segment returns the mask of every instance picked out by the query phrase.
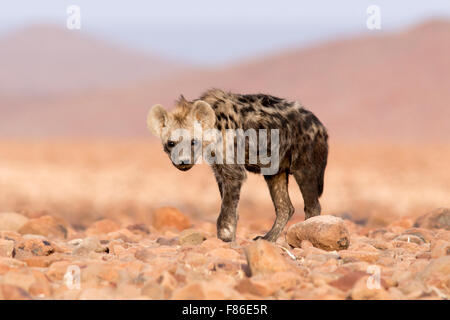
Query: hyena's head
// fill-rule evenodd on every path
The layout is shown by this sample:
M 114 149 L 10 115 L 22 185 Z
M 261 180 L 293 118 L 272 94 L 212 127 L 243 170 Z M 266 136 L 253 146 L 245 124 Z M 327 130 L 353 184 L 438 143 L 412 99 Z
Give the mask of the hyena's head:
M 152 133 L 160 138 L 165 151 L 169 156 L 174 166 L 180 170 L 186 171 L 192 168 L 201 152 L 197 152 L 202 148 L 202 132 L 213 128 L 216 121 L 215 113 L 209 104 L 203 100 L 187 101 L 182 95 L 177 102 L 174 109 L 170 112 L 165 110 L 162 106 L 158 104 L 152 107 L 149 112 L 147 118 L 147 126 Z

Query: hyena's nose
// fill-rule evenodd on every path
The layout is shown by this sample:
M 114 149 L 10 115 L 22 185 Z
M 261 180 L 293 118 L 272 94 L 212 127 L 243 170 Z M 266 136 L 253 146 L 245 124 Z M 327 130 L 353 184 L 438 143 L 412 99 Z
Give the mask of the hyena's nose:
M 184 160 L 180 160 L 180 164 L 183 165 L 185 165 L 190 164 L 190 160 L 188 159 Z

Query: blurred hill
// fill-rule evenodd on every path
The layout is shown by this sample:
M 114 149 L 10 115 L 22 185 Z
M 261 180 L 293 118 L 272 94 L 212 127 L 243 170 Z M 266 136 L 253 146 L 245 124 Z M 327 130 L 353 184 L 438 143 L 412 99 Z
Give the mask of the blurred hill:
M 178 71 L 184 67 L 172 61 L 111 45 L 77 30 L 70 30 L 50 25 L 32 25 L 25 28 L 17 30 L 0 38 L 0 92 L 5 95 L 12 95 L 45 97 L 51 94 L 102 88 L 128 84 L 133 81 L 159 77 Z
M 450 137 L 449 123 L 450 115 L 450 22 L 436 20 L 424 23 L 414 28 L 391 34 L 381 33 L 336 41 L 309 48 L 298 49 L 248 61 L 224 68 L 212 70 L 192 70 L 176 74 L 171 77 L 152 79 L 111 89 L 93 90 L 80 93 L 54 95 L 41 99 L 9 98 L 8 103 L 1 103 L 0 136 L 39 137 L 84 136 L 113 137 L 126 137 L 147 136 L 145 119 L 148 108 L 155 103 L 163 103 L 169 108 L 181 92 L 188 98 L 194 98 L 205 89 L 215 87 L 246 93 L 263 92 L 299 100 L 308 108 L 316 113 L 330 130 L 330 137 L 341 140 L 424 141 L 448 141 Z M 50 63 L 54 71 L 48 75 L 49 87 L 59 71 L 69 76 L 70 72 L 65 63 Z M 104 75 L 113 78 L 135 70 L 124 63 L 120 69 L 107 70 Z M 99 50 L 95 57 L 109 61 L 108 52 L 114 56 L 114 52 Z M 24 51 L 19 54 L 25 58 L 28 54 Z M 131 59 L 130 65 L 138 61 Z

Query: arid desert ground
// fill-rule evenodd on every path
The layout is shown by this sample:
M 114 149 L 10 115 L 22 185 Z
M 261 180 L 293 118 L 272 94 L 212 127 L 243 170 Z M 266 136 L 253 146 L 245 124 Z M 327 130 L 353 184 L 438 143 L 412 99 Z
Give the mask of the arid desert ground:
M 219 193 L 210 169 L 204 163 L 185 173 L 173 167 L 158 142 L 150 138 L 146 140 L 114 142 L 109 141 L 1 142 L 0 147 L 0 201 L 1 205 L 0 258 L 1 298 L 68 299 L 275 299 L 443 299 L 449 296 L 449 248 L 448 211 L 438 230 L 425 224 L 415 225 L 417 218 L 440 207 L 450 207 L 450 169 L 449 165 L 450 147 L 445 145 L 414 146 L 377 144 L 331 144 L 330 161 L 326 172 L 325 191 L 321 199 L 323 214 L 341 217 L 349 234 L 350 246 L 345 250 L 327 251 L 304 240 L 297 249 L 287 244 L 284 231 L 275 245 L 250 240 L 268 231 L 275 217 L 269 194 L 262 177 L 250 173 L 242 193 L 239 208 L 240 217 L 236 243 L 224 243 L 216 238 L 215 223 L 220 206 Z M 303 202 L 297 186 L 291 179 L 290 193 L 296 212 L 288 226 L 303 221 Z M 368 289 L 367 282 L 375 265 L 380 271 L 381 288 Z M 67 284 L 67 273 L 78 265 L 80 273 L 80 287 Z
M 450 20 L 431 19 L 398 31 L 364 33 L 346 38 L 339 38 L 305 47 L 293 47 L 218 66 L 196 66 L 114 44 L 82 30 L 67 30 L 64 25 L 32 24 L 0 36 L 0 299 L 448 299 L 450 295 L 450 89 Z M 303 198 L 292 178 L 289 187 L 295 214 L 275 244 L 251 239 L 268 232 L 276 216 L 264 178 L 249 173 L 241 194 L 237 240 L 226 244 L 216 238 L 216 221 L 220 208 L 220 194 L 211 170 L 204 163 L 186 172 L 178 171 L 170 162 L 158 140 L 151 136 L 146 127 L 146 116 L 150 106 L 159 103 L 169 110 L 181 93 L 190 101 L 212 86 L 238 93 L 265 93 L 300 102 L 320 119 L 328 129 L 330 150 L 322 199 L 322 216 L 304 223 Z

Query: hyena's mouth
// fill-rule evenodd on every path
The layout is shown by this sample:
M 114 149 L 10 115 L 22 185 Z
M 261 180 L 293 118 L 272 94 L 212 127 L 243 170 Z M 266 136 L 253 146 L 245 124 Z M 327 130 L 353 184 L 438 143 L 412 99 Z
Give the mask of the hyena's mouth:
M 173 163 L 174 166 L 178 169 L 182 171 L 186 171 L 190 169 L 195 165 L 193 164 L 175 164 Z

